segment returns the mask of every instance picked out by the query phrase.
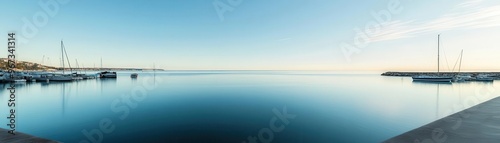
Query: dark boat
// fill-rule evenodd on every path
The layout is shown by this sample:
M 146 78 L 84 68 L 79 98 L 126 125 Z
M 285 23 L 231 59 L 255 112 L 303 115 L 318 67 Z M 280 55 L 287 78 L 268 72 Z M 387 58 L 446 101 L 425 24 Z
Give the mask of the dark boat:
M 137 78 L 138 76 L 138 74 L 137 73 L 133 73 L 132 75 L 131 73 L 131 78 Z
M 99 77 L 102 78 L 117 78 L 117 76 L 116 72 L 113 72 L 106 71 L 99 73 Z
M 426 82 L 451 82 L 453 78 L 452 77 L 440 76 L 414 76 L 416 77 L 412 77 L 413 81 Z

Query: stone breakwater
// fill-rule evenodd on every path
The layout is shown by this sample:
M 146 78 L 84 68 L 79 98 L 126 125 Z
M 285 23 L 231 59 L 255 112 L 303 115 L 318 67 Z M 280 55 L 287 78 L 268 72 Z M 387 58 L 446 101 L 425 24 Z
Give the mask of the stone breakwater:
M 500 79 L 500 72 L 459 72 L 461 73 L 453 72 L 440 72 L 439 75 L 452 76 L 459 75 L 457 74 L 464 75 L 469 75 L 472 77 L 476 77 L 479 75 L 484 75 L 488 77 L 492 77 L 498 79 Z M 383 76 L 399 76 L 410 77 L 420 75 L 426 75 L 430 76 L 437 75 L 439 74 L 436 72 L 387 72 L 380 74 Z

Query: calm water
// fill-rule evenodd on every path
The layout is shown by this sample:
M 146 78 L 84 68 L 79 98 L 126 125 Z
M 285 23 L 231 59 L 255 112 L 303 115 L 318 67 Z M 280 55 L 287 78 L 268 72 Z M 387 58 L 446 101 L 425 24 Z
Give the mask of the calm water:
M 171 142 L 175 143 L 208 142 L 218 143 L 223 142 L 240 143 L 244 141 L 249 142 L 248 137 L 255 137 L 258 142 L 266 141 L 280 143 L 321 143 L 344 142 L 354 143 L 379 142 L 500 95 L 500 80 L 492 83 L 474 82 L 446 84 L 413 83 L 411 78 L 391 77 L 383 77 L 376 73 L 353 74 L 320 72 L 230 72 L 206 72 L 200 71 L 180 72 L 139 73 L 139 79 L 130 79 L 130 73 L 120 72 L 117 79 L 89 80 L 67 83 L 30 83 L 17 86 L 17 131 L 64 142 L 92 142 L 92 139 L 104 142 Z M 7 106 L 8 95 L 7 86 L 2 83 L 0 101 L 1 128 L 6 128 L 8 111 Z M 106 126 L 100 131 L 100 126 Z

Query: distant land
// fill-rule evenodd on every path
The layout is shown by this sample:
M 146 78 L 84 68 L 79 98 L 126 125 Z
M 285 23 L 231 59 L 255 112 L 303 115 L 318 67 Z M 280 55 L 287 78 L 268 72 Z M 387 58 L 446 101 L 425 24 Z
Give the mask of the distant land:
M 20 71 L 56 71 L 61 70 L 63 69 L 62 67 L 58 67 L 48 66 L 32 62 L 24 61 L 16 61 L 16 68 L 13 70 Z M 107 67 L 99 68 L 77 68 L 71 67 L 72 70 L 79 70 L 96 71 L 100 71 L 104 70 L 111 71 L 128 70 L 137 71 L 151 71 L 153 70 L 162 71 L 165 69 L 153 69 L 133 68 L 105 68 Z M 8 68 L 7 63 L 8 65 L 8 59 L 6 58 L 0 58 L 0 69 L 3 70 L 7 70 Z M 67 70 L 71 69 L 68 67 L 63 68 Z

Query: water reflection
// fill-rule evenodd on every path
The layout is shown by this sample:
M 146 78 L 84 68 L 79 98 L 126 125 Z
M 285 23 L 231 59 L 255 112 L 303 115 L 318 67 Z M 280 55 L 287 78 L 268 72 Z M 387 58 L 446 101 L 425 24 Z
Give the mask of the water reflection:
M 274 142 L 351 142 L 379 142 L 433 121 L 440 117 L 449 115 L 454 106 L 463 102 L 461 96 L 474 95 L 476 86 L 500 86 L 489 83 L 466 82 L 449 84 L 412 82 L 411 78 L 383 77 L 376 75 L 304 75 L 254 74 L 222 74 L 190 75 L 150 74 L 141 73 L 137 79 L 130 78 L 130 74 L 122 74 L 116 79 L 107 79 L 85 80 L 65 83 L 49 82 L 33 83 L 19 86 L 21 105 L 20 116 L 23 120 L 19 130 L 42 137 L 54 139 L 65 142 L 78 142 L 86 137 L 81 132 L 84 128 L 89 131 L 98 127 L 101 119 L 110 118 L 117 129 L 111 134 L 104 134 L 104 142 L 151 142 L 174 141 L 183 142 L 198 137 L 198 142 L 209 142 L 210 137 L 221 142 L 241 142 L 251 135 L 257 136 L 261 128 L 269 127 L 269 121 L 275 114 L 272 109 L 287 106 L 288 113 L 297 115 L 282 132 L 274 134 Z M 140 101 L 134 99 L 132 103 L 122 102 L 123 95 L 142 94 L 138 91 L 132 94 L 133 88 L 155 85 L 153 90 L 146 90 L 144 99 Z M 3 91 L 0 103 L 7 100 L 7 93 Z M 126 112 L 125 107 L 130 111 L 124 120 L 119 119 Z M 9 84 L 0 84 L 5 91 Z M 116 110 L 110 109 L 110 105 L 116 105 Z M 4 114 L 6 110 L 0 110 L 0 114 Z M 58 123 L 48 125 L 47 122 Z M 132 108 L 128 105 L 137 105 Z M 1 125 L 5 120 L 0 120 Z M 117 104 L 111 104 L 118 100 Z
M 440 84 L 437 84 L 437 88 L 436 99 L 436 119 L 440 118 L 439 117 L 439 100 L 440 88 Z
M 61 87 L 62 91 L 62 95 L 61 93 L 62 99 L 62 115 L 65 115 L 66 101 L 66 83 L 63 83 Z

